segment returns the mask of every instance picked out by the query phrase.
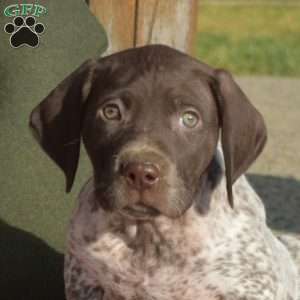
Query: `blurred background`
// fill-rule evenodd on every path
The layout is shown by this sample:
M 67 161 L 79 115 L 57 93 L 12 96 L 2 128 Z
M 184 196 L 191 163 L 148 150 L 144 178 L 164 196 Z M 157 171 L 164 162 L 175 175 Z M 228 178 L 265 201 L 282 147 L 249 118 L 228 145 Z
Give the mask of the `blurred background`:
M 244 75 L 288 77 L 300 77 L 300 43 L 299 39 L 300 27 L 300 1 L 278 0 L 200 0 L 198 5 L 197 42 L 197 56 L 205 58 L 208 63 L 229 69 L 236 75 Z
M 265 118 L 269 134 L 269 141 L 263 153 L 248 172 L 248 178 L 262 198 L 266 206 L 268 223 L 274 231 L 300 236 L 300 67 L 300 1 L 276 0 L 101 0 L 86 1 L 88 5 L 81 0 L 38 1 L 48 8 L 48 14 L 39 19 L 47 26 L 45 32 L 41 38 L 39 47 L 35 49 L 25 47 L 11 49 L 8 35 L 0 30 L 0 250 L 0 298 L 4 300 L 64 299 L 62 274 L 64 245 L 67 227 L 79 190 L 91 173 L 90 165 L 84 153 L 81 157 L 74 188 L 70 194 L 65 195 L 63 174 L 41 150 L 32 137 L 28 128 L 28 118 L 31 111 L 59 82 L 87 58 L 110 53 L 137 45 L 152 43 L 165 43 L 186 52 L 215 67 L 225 68 L 231 72 L 241 87 Z M 3 0 L 0 5 L 2 10 L 13 1 Z M 1 28 L 10 20 L 1 15 Z
M 269 139 L 265 150 L 248 172 L 250 181 L 265 202 L 269 224 L 274 230 L 294 233 L 300 235 L 300 119 L 300 1 L 278 0 L 203 0 L 198 2 L 197 36 L 195 50 L 197 57 L 212 65 L 230 70 L 242 88 L 263 115 L 267 124 Z

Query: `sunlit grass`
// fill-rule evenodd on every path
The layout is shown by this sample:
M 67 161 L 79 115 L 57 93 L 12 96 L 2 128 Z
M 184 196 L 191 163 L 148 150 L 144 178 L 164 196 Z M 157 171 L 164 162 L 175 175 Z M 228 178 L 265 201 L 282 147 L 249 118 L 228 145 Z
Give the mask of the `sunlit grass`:
M 267 75 L 300 76 L 300 6 L 264 6 L 260 5 L 242 6 L 212 5 L 201 5 L 200 2 L 199 9 L 197 45 L 197 54 L 199 58 L 215 66 L 226 68 L 237 74 L 256 74 Z

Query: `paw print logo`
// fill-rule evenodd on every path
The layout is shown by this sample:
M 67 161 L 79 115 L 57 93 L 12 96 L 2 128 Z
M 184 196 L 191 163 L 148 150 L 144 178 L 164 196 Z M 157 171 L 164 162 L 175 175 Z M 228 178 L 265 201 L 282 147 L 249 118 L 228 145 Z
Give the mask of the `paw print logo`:
M 29 46 L 33 48 L 37 47 L 39 44 L 39 35 L 43 33 L 46 27 L 41 23 L 36 23 L 34 16 L 28 16 L 25 20 L 22 16 L 18 16 L 14 18 L 13 23 L 7 23 L 4 28 L 4 31 L 9 34 L 11 34 L 10 39 L 10 43 L 12 47 L 17 48 L 21 46 L 25 45 Z

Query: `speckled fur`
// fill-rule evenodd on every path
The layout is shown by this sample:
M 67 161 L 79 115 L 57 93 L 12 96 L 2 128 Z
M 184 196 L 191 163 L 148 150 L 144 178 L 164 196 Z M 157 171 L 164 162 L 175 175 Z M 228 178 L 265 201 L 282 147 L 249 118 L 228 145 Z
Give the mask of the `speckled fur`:
M 298 252 L 298 241 L 290 237 L 276 238 L 267 227 L 264 206 L 243 175 L 261 152 L 267 140 L 267 131 L 263 117 L 251 103 L 228 71 L 211 67 L 177 50 L 164 45 L 148 45 L 129 49 L 95 60 L 88 60 L 68 76 L 31 111 L 29 124 L 37 141 L 45 152 L 65 174 L 67 191 L 71 190 L 78 165 L 81 140 L 93 167 L 93 179 L 89 180 L 80 194 L 78 206 L 71 220 L 66 248 L 65 279 L 67 300 L 281 300 L 297 300 L 297 269 L 287 249 L 294 253 Z
M 193 300 L 197 299 L 206 300 L 297 300 L 297 270 L 287 249 L 272 233 L 266 225 L 265 211 L 262 202 L 243 176 L 239 178 L 233 187 L 235 203 L 234 210 L 228 206 L 224 175 L 215 189 L 209 193 L 211 199 L 209 207 L 206 213 L 201 214 L 195 204 L 180 218 L 172 219 L 162 216 L 157 217 L 150 223 L 130 221 L 115 213 L 110 214 L 99 208 L 95 210 L 93 206 L 93 181 L 89 180 L 80 194 L 78 207 L 74 213 L 71 221 L 68 239 L 65 267 L 66 294 L 68 300 L 101 300 L 135 300 Z

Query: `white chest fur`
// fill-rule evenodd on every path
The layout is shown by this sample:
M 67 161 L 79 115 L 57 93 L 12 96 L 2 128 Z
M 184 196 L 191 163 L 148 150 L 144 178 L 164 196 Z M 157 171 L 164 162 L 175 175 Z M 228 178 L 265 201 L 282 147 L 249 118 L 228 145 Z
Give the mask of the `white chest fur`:
M 179 297 L 183 299 L 194 299 L 200 295 L 205 299 L 213 299 L 217 290 L 210 290 L 200 281 L 206 281 L 204 274 L 210 273 L 205 271 L 212 253 L 216 251 L 210 242 L 211 231 L 207 231 L 211 225 L 207 223 L 212 219 L 200 218 L 196 210 L 190 209 L 181 219 L 171 220 L 162 216 L 156 218 L 154 222 L 144 223 L 138 223 L 124 219 L 119 215 L 110 215 L 99 209 L 95 212 L 91 213 L 89 201 L 85 201 L 80 204 L 71 224 L 69 248 L 78 259 L 86 266 L 86 270 L 94 279 L 100 283 L 109 299 L 117 299 L 119 294 L 128 299 L 175 299 Z M 207 280 L 208 285 L 211 280 Z
M 251 291 L 257 295 L 262 295 L 256 299 L 285 299 L 286 292 L 284 275 L 289 272 L 287 267 L 279 272 L 273 268 L 275 259 L 272 250 L 277 242 L 270 234 L 265 224 L 263 207 L 255 194 L 244 196 L 245 181 L 236 186 L 235 193 L 236 207 L 234 211 L 226 206 L 226 201 L 222 201 L 224 190 L 218 188 L 213 198 L 209 214 L 200 216 L 193 206 L 181 218 L 174 220 L 161 216 L 156 218 L 154 222 L 148 223 L 138 223 L 124 219 L 119 215 L 110 215 L 100 209 L 93 212 L 91 208 L 91 189 L 86 188 L 80 198 L 79 207 L 73 217 L 69 234 L 68 251 L 77 258 L 90 280 L 99 284 L 105 290 L 105 300 L 133 299 L 154 300 L 168 300 L 172 299 L 189 300 L 195 299 L 212 300 L 222 299 L 223 295 L 246 295 L 251 287 Z M 260 274 L 259 281 L 252 275 L 255 269 L 255 274 Z M 275 289 L 268 288 L 271 284 Z M 266 235 L 271 237 L 266 241 Z M 278 297 L 274 298 L 274 292 Z

